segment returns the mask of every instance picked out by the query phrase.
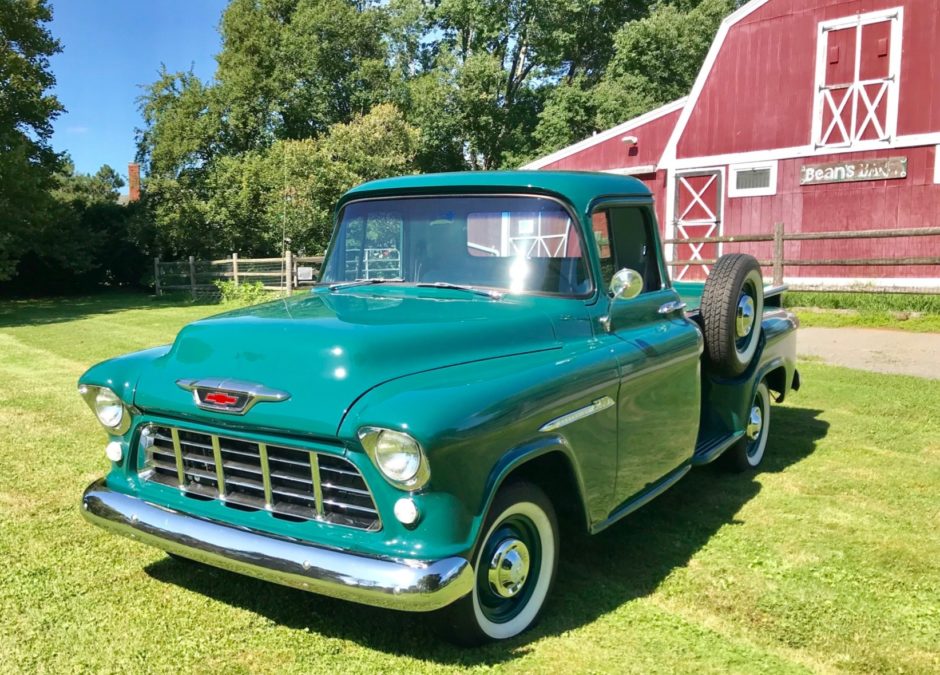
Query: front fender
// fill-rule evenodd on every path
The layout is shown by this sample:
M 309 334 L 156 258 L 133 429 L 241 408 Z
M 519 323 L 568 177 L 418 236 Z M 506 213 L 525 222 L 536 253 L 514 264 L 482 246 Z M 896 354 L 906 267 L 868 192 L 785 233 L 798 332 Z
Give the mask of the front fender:
M 170 344 L 127 354 L 100 362 L 90 367 L 78 380 L 78 385 L 87 385 L 110 388 L 130 409 L 134 406 L 134 402 L 142 368 L 146 364 L 164 355 L 170 348 Z
M 573 469 L 585 512 L 592 521 L 604 518 L 609 510 L 616 476 L 616 406 L 551 432 L 539 431 L 545 423 L 607 395 L 616 400 L 620 375 L 605 349 L 587 347 L 579 351 L 560 349 L 476 362 L 413 375 L 383 384 L 367 393 L 351 408 L 338 432 L 350 445 L 357 446 L 356 431 L 363 426 L 376 426 L 406 431 L 425 448 L 431 468 L 431 481 L 425 490 L 429 497 L 446 494 L 459 513 L 452 514 L 467 525 L 462 534 L 468 551 L 497 488 L 515 468 L 548 452 L 563 452 Z

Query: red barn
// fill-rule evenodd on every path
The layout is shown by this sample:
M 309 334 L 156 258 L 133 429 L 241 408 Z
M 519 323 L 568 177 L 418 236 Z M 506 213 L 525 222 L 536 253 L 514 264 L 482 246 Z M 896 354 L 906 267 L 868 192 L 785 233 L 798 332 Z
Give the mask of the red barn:
M 653 190 L 667 239 L 771 233 L 774 223 L 782 222 L 787 233 L 940 226 L 940 61 L 932 56 L 940 31 L 940 0 L 753 0 L 724 19 L 689 96 L 531 163 L 524 168 L 601 170 L 637 176 Z M 834 286 L 869 284 L 902 288 L 940 288 L 937 265 L 790 266 L 785 277 L 789 283 Z M 787 241 L 785 258 L 802 260 L 940 256 L 940 237 Z M 734 250 L 745 250 L 769 259 L 771 244 L 678 244 L 669 251 L 673 260 L 706 259 Z M 674 278 L 696 278 L 708 270 L 694 266 L 673 268 Z

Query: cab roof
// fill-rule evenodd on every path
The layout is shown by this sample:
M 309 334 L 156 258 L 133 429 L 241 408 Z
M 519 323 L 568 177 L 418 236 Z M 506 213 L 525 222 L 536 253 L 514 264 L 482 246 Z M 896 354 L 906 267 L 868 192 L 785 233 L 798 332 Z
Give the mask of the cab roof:
M 634 178 L 607 173 L 571 171 L 471 171 L 404 176 L 370 181 L 351 189 L 341 198 L 339 206 L 355 198 L 410 194 L 449 194 L 495 192 L 515 192 L 545 194 L 560 197 L 568 201 L 581 213 L 586 213 L 592 202 L 599 198 L 610 197 L 627 197 L 651 200 L 651 192 L 642 182 Z

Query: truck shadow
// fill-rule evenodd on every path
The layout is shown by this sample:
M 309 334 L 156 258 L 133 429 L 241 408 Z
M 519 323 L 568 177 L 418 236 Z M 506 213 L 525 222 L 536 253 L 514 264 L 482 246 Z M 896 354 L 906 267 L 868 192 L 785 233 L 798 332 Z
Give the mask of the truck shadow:
M 147 573 L 156 580 L 174 584 L 264 616 L 280 625 L 298 629 L 297 640 L 304 640 L 307 632 L 354 641 L 370 649 L 450 665 L 491 665 L 513 660 L 525 654 L 529 643 L 541 637 L 555 635 L 583 626 L 629 602 L 652 594 L 672 571 L 683 566 L 723 527 L 741 522 L 735 517 L 744 505 L 759 494 L 761 487 L 756 475 L 727 473 L 719 467 L 710 466 L 690 472 L 678 485 L 643 508 L 597 536 L 581 536 L 563 548 L 555 589 L 538 627 L 515 639 L 477 649 L 460 649 L 441 641 L 430 629 L 428 617 L 368 607 L 317 596 L 208 567 L 167 558 L 146 567 Z M 819 418 L 820 410 L 775 406 L 772 431 L 761 473 L 781 472 L 810 455 L 828 431 L 829 424 Z

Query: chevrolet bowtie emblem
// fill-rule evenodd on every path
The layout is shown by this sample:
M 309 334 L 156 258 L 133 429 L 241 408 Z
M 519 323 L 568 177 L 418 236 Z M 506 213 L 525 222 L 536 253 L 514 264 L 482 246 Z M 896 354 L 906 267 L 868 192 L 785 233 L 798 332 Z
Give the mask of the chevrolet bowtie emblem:
M 280 402 L 290 398 L 290 394 L 284 391 L 273 389 L 257 383 L 221 378 L 208 378 L 199 380 L 191 379 L 181 379 L 176 382 L 180 388 L 192 392 L 194 403 L 202 409 L 233 414 L 244 414 L 256 404 L 262 402 Z

